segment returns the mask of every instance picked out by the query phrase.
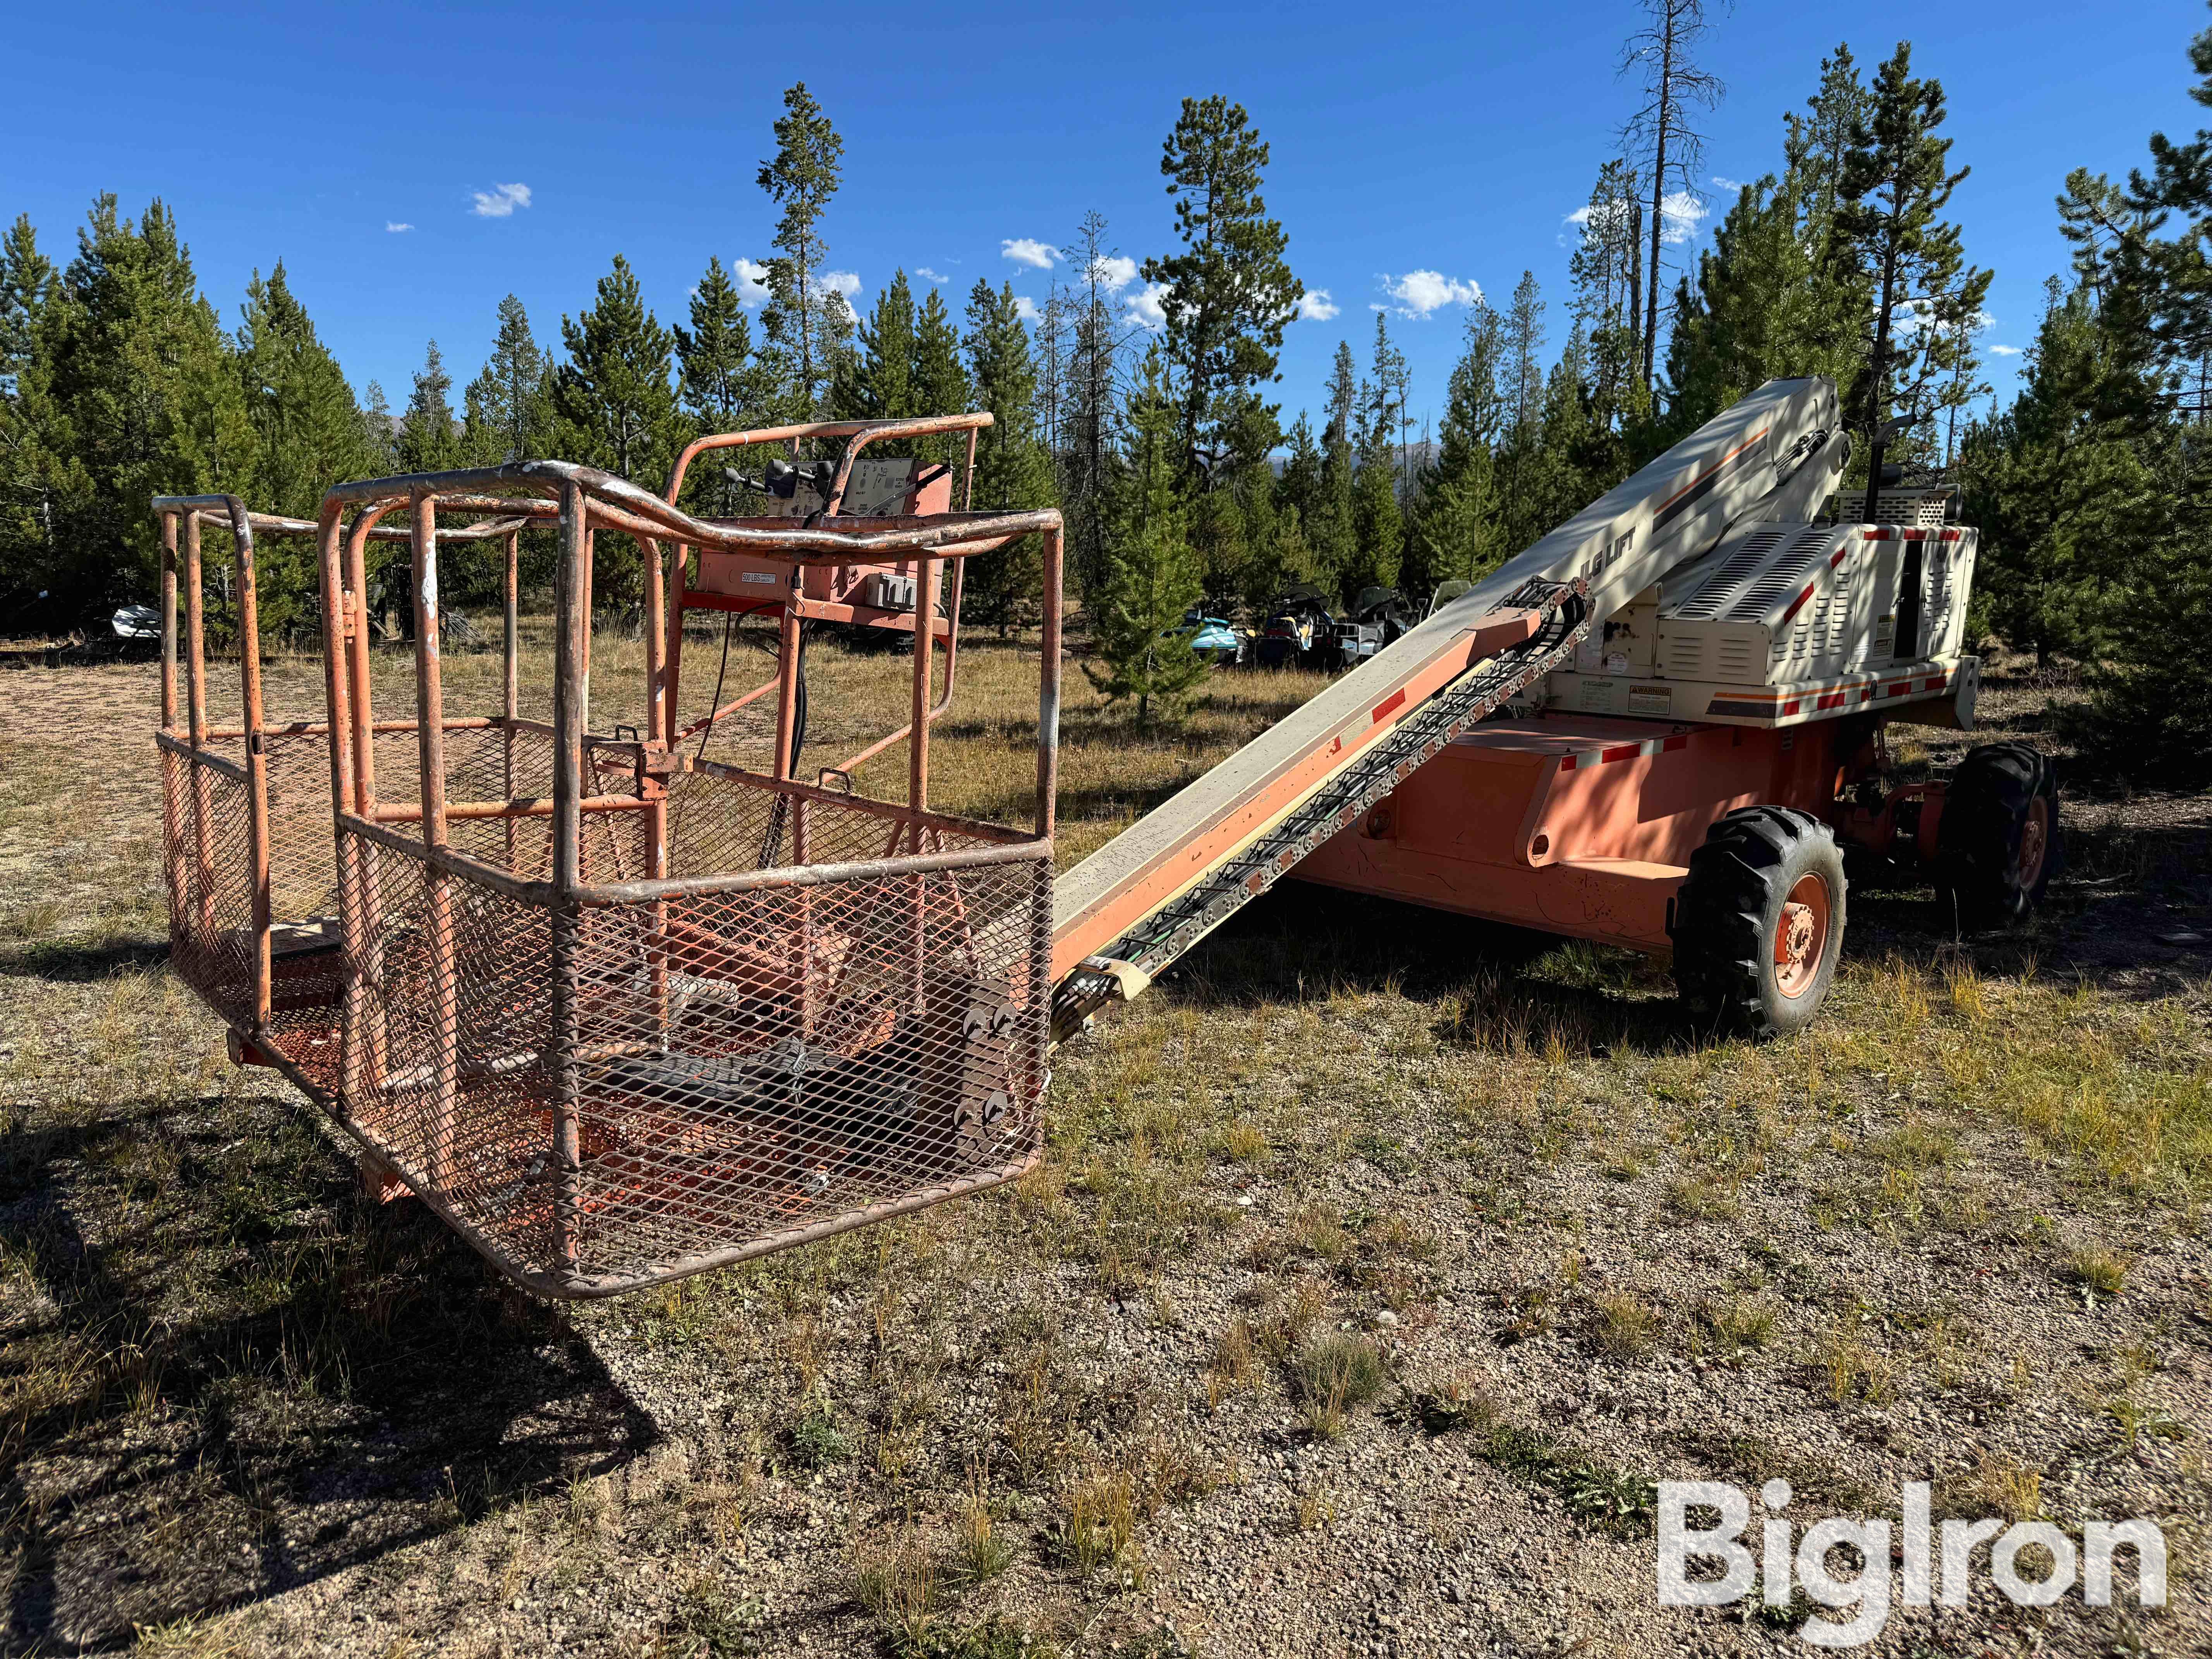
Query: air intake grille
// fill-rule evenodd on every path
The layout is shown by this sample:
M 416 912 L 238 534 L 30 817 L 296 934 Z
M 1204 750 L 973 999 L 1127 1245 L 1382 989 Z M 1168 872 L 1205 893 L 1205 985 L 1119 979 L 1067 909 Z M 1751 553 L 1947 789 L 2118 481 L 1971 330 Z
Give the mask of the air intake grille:
M 1796 541 L 1744 588 L 1726 614 L 1729 620 L 1755 621 L 1796 596 L 1824 562 L 1823 547 L 1824 532 L 1820 526 L 1806 526 L 1799 532 Z
M 1799 526 L 1778 525 L 1771 528 L 1753 531 L 1700 585 L 1694 593 L 1674 610 L 1674 614 L 1682 620 L 1712 620 L 1733 611 L 1741 589 L 1753 578 L 1765 558 L 1799 530 Z

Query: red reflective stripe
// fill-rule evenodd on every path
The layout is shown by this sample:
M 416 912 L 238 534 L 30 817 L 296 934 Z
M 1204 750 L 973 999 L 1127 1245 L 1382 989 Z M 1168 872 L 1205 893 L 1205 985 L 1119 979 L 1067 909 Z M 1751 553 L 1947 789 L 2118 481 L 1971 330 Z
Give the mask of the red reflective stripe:
M 1686 747 L 1689 739 L 1687 734 L 1679 734 L 1665 738 L 1662 744 L 1662 752 L 1672 752 Z
M 1821 710 L 1840 706 L 1847 700 L 1845 693 L 1839 691 L 1821 696 L 1816 700 L 1815 708 Z
M 1378 724 L 1406 702 L 1407 695 L 1405 688 L 1401 688 L 1370 711 L 1370 722 Z
M 1576 769 L 1577 763 L 1577 755 L 1571 753 L 1562 757 L 1559 769 L 1562 772 L 1571 772 Z
M 1848 553 L 1848 545 L 1840 546 L 1832 556 L 1830 561 L 1832 568 L 1840 564 Z
M 1661 503 L 1658 510 L 1662 511 L 1680 499 L 1708 477 L 1717 473 L 1765 435 L 1770 428 L 1762 428 L 1719 459 L 1711 467 L 1695 476 L 1679 490 Z
M 1784 705 L 1782 712 L 1784 715 L 1795 715 L 1800 712 L 1801 703 L 1798 699 L 1791 699 Z
M 1923 689 L 1931 690 L 1942 689 L 1947 683 L 1947 676 L 1936 676 L 1929 678 L 1923 683 Z
M 1814 590 L 1814 584 L 1808 584 L 1800 594 L 1784 612 L 1781 621 L 1785 624 L 1790 622 L 1811 597 Z
M 1638 757 L 1642 751 L 1641 744 L 1632 744 L 1608 747 L 1601 751 L 1600 757 L 1601 763 Z

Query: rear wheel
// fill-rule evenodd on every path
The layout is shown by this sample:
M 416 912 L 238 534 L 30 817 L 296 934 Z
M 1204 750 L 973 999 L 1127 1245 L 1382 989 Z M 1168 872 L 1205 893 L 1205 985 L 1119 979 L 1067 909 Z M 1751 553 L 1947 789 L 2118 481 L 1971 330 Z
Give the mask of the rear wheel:
M 1674 978 L 1686 1004 L 1702 1018 L 1761 1039 L 1795 1034 L 1814 1019 L 1832 981 L 1844 929 L 1846 884 L 1841 854 L 1831 828 L 1810 815 L 1786 808 L 1763 805 L 1729 813 L 1713 826 L 1690 860 L 1689 872 L 1677 893 L 1672 928 Z
M 2050 758 L 2027 744 L 2002 744 L 1978 746 L 1957 766 L 1947 787 L 1939 829 L 1936 876 L 1938 896 L 1951 920 L 1962 929 L 1998 928 L 2023 920 L 2040 902 L 2052 875 L 2063 862 L 2056 771 Z

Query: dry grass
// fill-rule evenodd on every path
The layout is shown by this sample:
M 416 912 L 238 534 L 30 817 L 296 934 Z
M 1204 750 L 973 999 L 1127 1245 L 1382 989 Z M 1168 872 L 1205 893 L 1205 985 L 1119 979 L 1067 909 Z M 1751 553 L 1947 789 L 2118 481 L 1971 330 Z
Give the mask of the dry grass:
M 1423 1438 L 1455 1429 L 1474 1481 L 1436 1512 L 1494 1511 L 1502 1490 L 1534 1493 L 1543 1553 L 1643 1526 L 1655 1473 L 1762 1480 L 1787 1464 L 1775 1443 L 1832 1447 L 1832 1468 L 1787 1470 L 1802 1492 L 1893 1490 L 1893 1456 L 1944 1474 L 1950 1514 L 2056 1512 L 2082 1446 L 2123 1449 L 2131 1504 L 2193 1514 L 2187 1372 L 2130 1358 L 2191 1342 L 2212 1303 L 2181 1270 L 2212 1186 L 2212 994 L 2202 981 L 2059 968 L 2075 934 L 1959 943 L 1931 928 L 1914 894 L 1853 889 L 1854 949 L 1820 1024 L 1771 1048 L 1714 1042 L 1679 1018 L 1656 966 L 1624 954 L 1502 937 L 1460 921 L 1285 888 L 1206 945 L 1169 982 L 1058 1055 L 1045 1164 L 1018 1187 L 653 1294 L 568 1313 L 509 1299 L 432 1218 L 359 1200 L 343 1161 L 267 1077 L 225 1066 L 215 1029 L 166 973 L 144 741 L 151 674 L 109 669 L 0 679 L 0 1460 L 22 1501 L 0 1527 L 20 1577 L 14 1647 L 125 1643 L 173 1653 L 295 1652 L 336 1634 L 331 1607 L 378 1610 L 345 1652 L 445 1643 L 465 1609 L 487 1618 L 478 1650 L 568 1648 L 614 1652 L 646 1628 L 663 1654 L 795 1650 L 800 1628 L 862 1650 L 983 1654 L 1105 1650 L 1091 1624 L 1190 1595 L 1215 1563 L 1168 1531 L 1178 1512 L 1265 1504 L 1265 1526 L 1218 1534 L 1238 1572 L 1285 1543 L 1322 1550 L 1304 1595 L 1371 1583 L 1373 1479 L 1347 1453 L 1388 1436 L 1392 1482 L 1419 1480 Z M 1061 858 L 1079 857 L 1314 688 L 1297 678 L 1218 678 L 1183 730 L 1141 738 L 1070 674 Z M 1034 659 L 986 641 L 972 653 L 936 750 L 937 805 L 1002 818 L 1026 811 Z M 902 664 L 823 647 L 813 659 L 813 759 L 831 763 L 902 714 Z M 2076 859 L 2081 878 L 2185 894 L 2172 846 L 2120 825 Z M 130 723 L 114 775 L 86 781 L 43 731 L 118 713 Z M 1695 1421 L 1637 1379 L 1683 1370 L 1682 1350 L 1759 1401 L 1750 1422 L 1715 1388 Z M 608 718 L 630 719 L 636 645 L 607 641 L 593 672 Z M 496 659 L 460 653 L 447 666 L 453 707 L 495 707 Z M 1243 1484 L 1298 1421 L 1314 1466 L 1285 1487 Z M 1585 1407 L 1595 1376 L 1644 1412 L 1542 1433 Z M 314 711 L 313 665 L 278 663 L 278 709 Z M 1620 1623 L 1559 1589 L 1559 1614 L 1596 1640 Z M 379 663 L 383 708 L 404 708 L 405 665 Z M 702 696 L 717 642 L 696 638 L 687 668 Z M 741 726 L 713 750 L 741 759 L 761 734 Z M 633 1397 L 678 1434 L 665 1455 Z

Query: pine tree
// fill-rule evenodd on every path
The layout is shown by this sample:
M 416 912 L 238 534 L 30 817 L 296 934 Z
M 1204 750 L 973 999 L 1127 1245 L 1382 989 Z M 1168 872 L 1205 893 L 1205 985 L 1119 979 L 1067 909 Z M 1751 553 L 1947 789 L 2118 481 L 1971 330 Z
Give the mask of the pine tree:
M 388 476 L 398 471 L 398 424 L 391 413 L 388 399 L 380 382 L 370 380 L 361 400 L 361 438 L 367 452 L 372 458 L 371 471 L 377 476 Z
M 1805 202 L 1810 182 L 1805 172 L 1793 167 L 1778 180 L 1770 175 L 1745 186 L 1715 234 L 1714 243 L 1680 289 L 1668 355 L 1668 432 L 1681 436 L 1771 378 L 1825 375 L 1849 387 L 1864 358 L 1860 322 L 1868 311 L 1867 295 L 1850 266 L 1830 258 Z
M 1161 169 L 1174 202 L 1181 253 L 1145 261 L 1142 276 L 1162 287 L 1166 349 L 1182 383 L 1181 443 L 1188 469 L 1201 447 L 1218 447 L 1222 423 L 1237 417 L 1238 398 L 1275 378 L 1283 331 L 1297 310 L 1303 289 L 1283 257 L 1288 240 L 1279 222 L 1267 217 L 1260 190 L 1270 154 L 1241 106 L 1218 96 L 1184 100 L 1178 122 L 1164 144 Z
M 886 419 L 907 417 L 920 412 L 916 356 L 916 311 L 907 275 L 902 267 L 878 295 L 871 317 L 858 328 L 860 349 L 850 373 L 832 396 L 836 417 L 846 419 Z M 878 444 L 871 452 L 888 456 L 908 453 L 910 447 Z
M 2131 371 L 2112 342 L 2087 280 L 2064 294 L 2056 277 L 2048 283 L 2046 313 L 2027 359 L 2023 386 L 2007 413 L 1969 430 L 1962 468 L 1966 484 L 1964 511 L 1983 532 L 1975 582 L 1976 615 L 2045 666 L 2060 653 L 2078 659 L 2096 656 L 2112 580 L 2109 550 L 2153 536 L 2157 476 L 2137 444 L 2112 380 Z
M 761 317 L 773 360 L 780 369 L 785 415 L 795 422 L 817 418 L 839 357 L 851 333 L 854 320 L 842 295 L 825 284 L 827 247 L 819 223 L 841 181 L 842 141 L 802 81 L 784 94 L 784 114 L 774 125 L 778 153 L 760 166 L 757 184 L 781 210 L 773 240 L 779 253 L 767 261 L 769 300 Z
M 1542 521 L 1547 499 L 1540 475 L 1543 466 L 1541 416 L 1545 386 L 1540 358 L 1547 337 L 1543 319 L 1547 307 L 1533 272 L 1524 270 L 1503 322 L 1501 436 L 1497 467 L 1504 532 L 1508 547 L 1515 551 L 1531 544 L 1552 526 Z
M 635 276 L 623 258 L 617 254 L 609 274 L 598 281 L 593 307 L 561 324 L 568 356 L 552 378 L 552 405 L 565 458 L 598 466 L 659 494 L 687 433 L 672 381 L 672 336 L 644 305 Z M 629 538 L 600 537 L 594 595 L 617 603 L 635 603 L 641 594 L 641 568 L 635 556 L 616 551 Z
M 1080 222 L 1076 242 L 1066 251 L 1069 261 L 1083 274 L 1074 302 L 1064 449 L 1062 496 L 1068 519 L 1069 560 L 1077 586 L 1087 599 L 1099 591 L 1106 579 L 1106 493 L 1112 470 L 1112 441 L 1123 337 L 1113 310 L 1108 265 L 1118 255 L 1107 240 L 1107 220 L 1094 210 Z
M 1502 319 L 1486 305 L 1477 304 L 1467 318 L 1464 352 L 1452 371 L 1437 453 L 1427 471 L 1412 526 L 1402 584 L 1411 593 L 1428 592 L 1444 580 L 1473 580 L 1493 568 L 1505 556 L 1493 455 L 1504 413 L 1498 383 L 1505 350 Z
M 1642 205 L 1636 193 L 1636 175 L 1625 159 L 1614 159 L 1602 164 L 1581 221 L 1577 244 L 1569 260 L 1575 292 L 1574 313 L 1590 338 L 1600 402 L 1617 407 L 1625 398 L 1628 383 L 1639 376 L 1641 365 Z
M 1259 612 L 1273 598 L 1294 586 L 1317 583 L 1322 575 L 1310 527 L 1326 515 L 1322 504 L 1325 459 L 1309 416 L 1302 411 L 1285 440 L 1288 451 L 1279 478 L 1274 481 L 1269 527 L 1256 548 L 1248 572 L 1245 597 L 1254 612 Z
M 681 410 L 696 432 L 714 434 L 738 432 L 770 422 L 776 393 L 769 372 L 755 356 L 750 328 L 738 288 L 717 257 L 710 257 L 709 265 L 690 296 L 689 330 L 678 324 L 672 330 L 680 368 L 679 388 Z M 716 516 L 738 516 L 745 507 L 744 492 L 729 480 L 722 465 L 695 465 L 686 479 L 685 499 L 694 510 Z
M 546 355 L 536 343 L 523 301 L 511 293 L 498 304 L 498 330 L 490 357 L 465 391 L 463 449 L 473 462 L 495 464 L 529 459 L 542 442 L 546 418 L 540 395 L 548 364 Z
M 428 343 L 424 367 L 415 374 L 409 401 L 400 418 L 397 447 L 398 461 L 407 472 L 433 472 L 453 468 L 464 459 L 450 399 L 452 381 L 434 338 Z
M 958 413 L 975 408 L 974 395 L 962 356 L 959 331 L 940 294 L 933 287 L 918 308 L 914 334 L 913 412 L 919 415 Z M 929 463 L 954 468 L 953 501 L 957 507 L 963 498 L 963 482 L 958 473 L 965 463 L 966 442 L 963 435 L 925 439 L 914 447 L 915 453 Z
M 1921 415 L 1941 404 L 1962 354 L 1971 352 L 1972 326 L 1990 287 L 1990 273 L 1965 265 L 1959 227 L 1936 218 L 1968 170 L 1948 171 L 1949 139 L 1936 136 L 1948 112 L 1940 82 L 1911 78 L 1910 43 L 1903 42 L 1877 72 L 1869 109 L 1860 121 L 1843 163 L 1835 222 L 1839 253 L 1873 297 L 1868 362 L 1848 404 L 1869 442 L 1869 511 L 1884 450 L 1877 434 L 1895 409 Z
M 1327 391 L 1328 422 L 1324 429 L 1316 510 L 1310 516 L 1307 534 L 1323 586 L 1341 592 L 1355 576 L 1358 556 L 1355 489 L 1355 475 L 1359 434 L 1355 425 L 1359 394 L 1355 362 L 1348 342 L 1340 342 L 1334 358 Z
M 30 489 L 48 526 L 40 563 L 13 576 L 20 592 L 33 597 L 33 619 L 69 624 L 130 596 L 152 592 L 159 540 L 149 504 L 153 495 L 202 493 L 252 484 L 257 441 L 229 345 L 213 308 L 198 292 L 189 255 L 170 213 L 157 199 L 135 225 L 119 216 L 113 194 L 98 196 L 78 237 L 78 252 L 40 309 L 33 331 L 33 361 L 18 391 L 38 452 L 10 465 L 12 489 Z
M 597 283 L 594 306 L 574 320 L 563 316 L 562 328 L 568 356 L 555 375 L 555 402 L 573 457 L 652 489 L 663 482 L 684 430 L 671 379 L 674 337 L 643 304 L 639 284 L 625 258 L 617 254 L 611 272 Z
M 376 476 L 378 458 L 363 441 L 360 410 L 340 367 L 319 339 L 306 311 L 290 290 L 280 260 L 265 282 L 255 272 L 238 333 L 236 360 L 250 419 L 257 434 L 258 465 L 254 479 L 242 490 L 257 507 L 306 519 L 316 517 L 324 492 L 336 483 Z M 319 624 L 318 554 L 312 543 L 294 538 L 269 538 L 258 558 L 257 596 L 259 625 L 266 637 Z
M 2060 415 L 2078 401 L 2087 405 L 2040 446 L 2027 443 L 2020 498 L 2031 512 L 2054 507 L 2051 550 L 2073 554 L 2102 583 L 2095 610 L 2097 649 L 2086 667 L 2092 696 L 2087 707 L 2061 719 L 2088 765 L 2141 778 L 2165 789 L 2212 782 L 2212 679 L 2190 660 L 2188 643 L 2212 634 L 2212 409 L 2201 398 L 2212 342 L 2212 131 L 2202 128 L 2187 141 L 2152 134 L 2150 173 L 2133 173 L 2124 197 L 2084 171 L 2069 177 L 2061 228 L 2075 247 L 2076 305 L 2088 304 L 2096 322 L 2094 359 L 2093 399 L 2072 389 L 2051 400 Z M 2191 41 L 2194 100 L 2212 106 L 2212 28 Z M 2038 447 L 2056 450 L 2057 468 L 2039 478 L 2033 462 Z M 2031 499 L 2039 482 L 2053 495 L 2048 503 Z
M 1198 559 L 1187 538 L 1181 446 L 1181 402 L 1160 343 L 1155 343 L 1146 354 L 1125 411 L 1121 461 L 1112 494 L 1109 566 L 1093 631 L 1097 650 L 1108 666 L 1103 674 L 1085 662 L 1085 672 L 1110 702 L 1134 698 L 1138 726 L 1149 726 L 1155 708 L 1172 715 L 1207 672 L 1209 665 L 1192 651 L 1182 618 L 1202 592 Z
M 1049 506 L 1054 499 L 1050 458 L 1038 434 L 1036 410 L 1036 379 L 1028 337 L 1010 282 L 994 294 L 986 281 L 979 280 L 969 298 L 966 348 L 976 406 L 993 413 L 994 424 L 979 433 L 974 505 L 983 510 L 1018 510 Z M 1029 621 L 1041 597 L 1042 551 L 1033 536 L 968 560 L 963 605 L 975 622 L 997 624 L 1003 634 L 1014 624 Z
M 58 597 L 55 585 L 82 578 L 64 572 L 62 536 L 89 504 L 93 483 L 74 455 L 73 432 L 52 394 L 52 361 L 40 356 L 60 283 L 51 262 L 40 252 L 27 215 L 20 216 L 0 246 L 0 615 L 23 616 L 39 623 L 60 619 L 74 601 Z
M 1068 406 L 1067 398 L 1072 325 L 1075 309 L 1073 295 L 1054 276 L 1051 280 L 1033 332 L 1038 385 L 1036 405 L 1039 435 L 1057 471 L 1062 453 Z
M 1363 420 L 1358 470 L 1354 483 L 1353 518 L 1356 554 L 1352 568 L 1341 581 L 1340 596 L 1348 603 L 1354 603 L 1362 589 L 1370 586 L 1390 587 L 1396 582 L 1403 555 L 1403 521 L 1399 505 L 1396 386 L 1402 357 L 1389 340 L 1385 318 L 1378 311 L 1371 379 L 1362 385 Z
M 14 395 L 18 377 L 31 359 L 38 319 L 54 288 L 58 276 L 52 264 L 38 248 L 35 231 L 27 215 L 20 215 L 0 244 L 0 398 Z
M 1809 242 L 1825 252 L 1832 233 L 1834 217 L 1840 198 L 1844 159 L 1852 147 L 1856 132 L 1870 111 L 1871 100 L 1848 44 L 1839 44 L 1832 56 L 1822 59 L 1820 86 L 1808 101 L 1806 113 L 1785 115 L 1785 154 L 1802 179 L 1799 197 L 1802 226 Z

